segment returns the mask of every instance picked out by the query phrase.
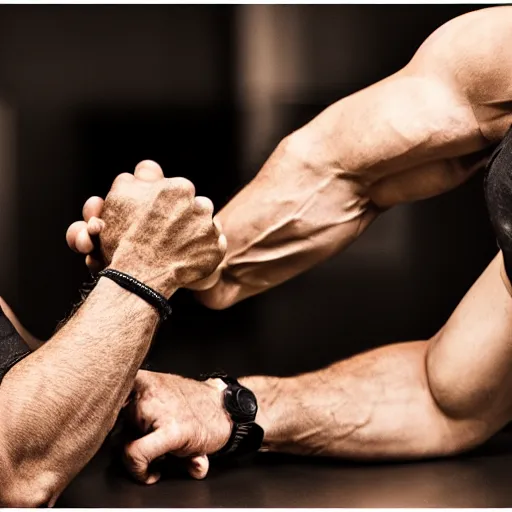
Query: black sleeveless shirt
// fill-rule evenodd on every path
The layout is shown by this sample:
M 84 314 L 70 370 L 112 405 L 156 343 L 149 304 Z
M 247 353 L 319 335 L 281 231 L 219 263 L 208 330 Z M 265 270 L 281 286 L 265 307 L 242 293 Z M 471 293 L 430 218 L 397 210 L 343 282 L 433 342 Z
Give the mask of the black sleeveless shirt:
M 0 382 L 8 371 L 18 362 L 31 353 L 30 349 L 25 343 L 10 321 L 5 315 L 0 306 Z
M 500 143 L 496 148 L 488 162 L 484 184 L 485 198 L 489 215 L 499 246 L 503 253 L 505 269 L 510 280 L 512 277 L 512 125 Z

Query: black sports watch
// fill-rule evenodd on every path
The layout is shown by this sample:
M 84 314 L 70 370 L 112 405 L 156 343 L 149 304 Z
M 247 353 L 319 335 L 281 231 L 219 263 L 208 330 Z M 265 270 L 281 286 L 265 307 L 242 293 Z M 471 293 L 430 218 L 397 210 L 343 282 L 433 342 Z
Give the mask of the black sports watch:
M 214 379 L 219 378 L 228 386 L 224 389 L 223 396 L 223 400 L 224 408 L 231 418 L 233 425 L 231 434 L 225 446 L 211 456 L 240 456 L 256 452 L 260 449 L 264 436 L 264 431 L 255 421 L 258 408 L 256 397 L 252 391 L 242 385 L 234 378 L 229 376 L 223 372 L 216 372 L 201 376 L 201 380 Z

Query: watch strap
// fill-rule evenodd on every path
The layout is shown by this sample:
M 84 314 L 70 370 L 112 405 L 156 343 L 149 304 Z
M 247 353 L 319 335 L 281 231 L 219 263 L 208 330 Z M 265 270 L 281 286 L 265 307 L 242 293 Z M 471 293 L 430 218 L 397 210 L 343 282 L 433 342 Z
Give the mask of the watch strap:
M 228 375 L 222 371 L 218 371 L 201 375 L 200 380 L 217 379 L 221 379 L 227 386 L 223 392 L 223 405 L 226 412 L 230 417 L 233 425 L 230 437 L 224 447 L 215 453 L 210 457 L 233 456 L 241 456 L 256 452 L 259 450 L 263 442 L 264 435 L 264 431 L 255 421 L 257 410 L 257 402 L 253 392 L 239 383 L 237 379 Z M 241 394 L 246 394 L 249 393 L 254 397 L 254 406 L 252 412 L 240 410 L 238 400 Z
M 264 432 L 260 426 L 254 422 L 242 424 L 234 423 L 230 437 L 224 447 L 210 456 L 217 457 L 231 455 L 242 456 L 257 452 L 260 448 L 263 442 Z

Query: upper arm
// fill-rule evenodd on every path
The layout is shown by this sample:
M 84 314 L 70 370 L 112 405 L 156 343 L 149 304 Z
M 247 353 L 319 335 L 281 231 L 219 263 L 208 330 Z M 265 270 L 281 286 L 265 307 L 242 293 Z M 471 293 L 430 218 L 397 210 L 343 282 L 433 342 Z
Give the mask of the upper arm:
M 507 50 L 512 47 L 512 7 L 499 7 L 479 10 L 451 20 L 437 30 L 423 43 L 409 63 L 393 75 L 331 106 L 310 124 L 316 128 L 317 138 L 326 139 L 322 147 L 339 147 L 338 160 L 342 168 L 368 188 L 368 196 L 375 205 L 385 209 L 400 203 L 424 199 L 446 192 L 462 184 L 484 164 L 493 143 L 503 136 L 512 121 L 512 53 Z
M 325 160 L 324 165 L 334 161 L 353 178 L 361 176 L 363 183 L 373 184 L 392 175 L 437 161 L 456 158 L 474 153 L 488 147 L 494 140 L 490 133 L 507 121 L 502 99 L 512 98 L 512 57 L 506 49 L 511 47 L 512 6 L 484 9 L 453 19 L 434 32 L 420 47 L 410 62 L 397 72 L 373 85 L 333 104 L 308 124 L 299 140 L 305 147 L 309 158 Z
M 438 29 L 422 44 L 409 64 L 404 68 L 404 72 L 432 78 L 445 84 L 459 97 L 470 105 L 483 135 L 492 142 L 496 141 L 508 127 L 512 121 L 509 111 L 512 110 L 512 27 L 512 6 L 500 6 L 474 11 L 449 21 Z
M 431 340 L 427 358 L 427 372 L 430 389 L 440 408 L 449 416 L 460 419 L 469 418 L 478 420 L 484 430 L 481 435 L 487 437 L 498 430 L 512 418 L 512 399 L 510 393 L 512 382 L 512 299 L 503 283 L 500 274 L 501 252 L 490 264 L 463 299 L 440 332 Z

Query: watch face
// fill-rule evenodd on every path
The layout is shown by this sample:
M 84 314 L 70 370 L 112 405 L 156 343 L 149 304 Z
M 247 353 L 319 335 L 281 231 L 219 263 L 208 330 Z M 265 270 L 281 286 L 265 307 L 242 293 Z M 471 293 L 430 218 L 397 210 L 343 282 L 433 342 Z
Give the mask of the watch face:
M 257 408 L 255 398 L 253 393 L 247 389 L 243 389 L 238 390 L 237 397 L 238 404 L 241 411 L 248 416 L 252 416 L 256 414 Z
M 232 416 L 234 421 L 242 423 L 254 421 L 257 411 L 257 402 L 254 394 L 246 388 L 235 389 L 233 394 L 226 395 L 226 407 Z

